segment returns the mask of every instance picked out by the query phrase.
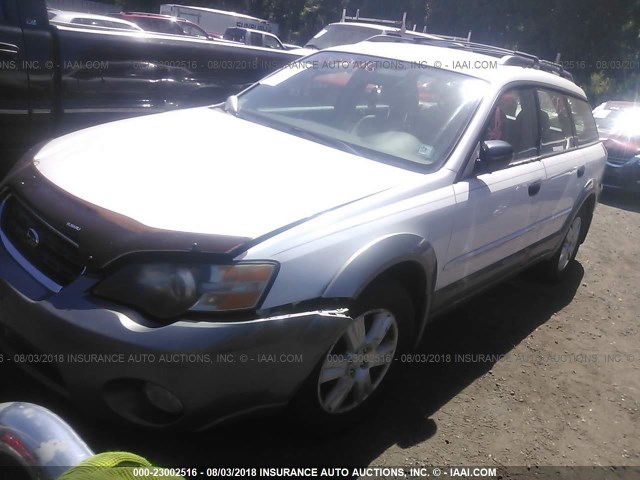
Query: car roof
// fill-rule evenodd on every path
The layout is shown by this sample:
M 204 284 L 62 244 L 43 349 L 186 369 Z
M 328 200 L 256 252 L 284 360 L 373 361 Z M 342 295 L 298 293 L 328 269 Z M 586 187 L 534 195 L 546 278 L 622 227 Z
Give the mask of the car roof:
M 128 17 L 137 18 L 146 18 L 163 20 L 167 20 L 172 22 L 181 23 L 186 23 L 198 27 L 204 31 L 201 26 L 196 23 L 184 18 L 170 15 L 159 14 L 142 12 L 121 12 L 117 15 L 123 15 Z
M 266 23 L 269 21 L 256 17 L 249 15 L 236 12 L 203 7 L 174 4 L 166 4 L 171 6 L 187 8 L 195 10 L 199 10 L 205 12 L 215 13 L 220 14 L 255 20 L 259 20 Z
M 364 22 L 352 22 L 347 21 L 343 22 L 335 22 L 328 25 L 327 26 L 341 25 L 345 25 L 364 28 L 371 29 L 376 29 L 382 31 L 390 31 L 399 32 L 400 28 L 396 27 Z
M 53 18 L 61 17 L 62 18 L 71 18 L 80 17 L 93 19 L 114 20 L 114 17 L 103 15 L 74 11 L 63 11 L 59 10 L 55 11 L 52 9 L 47 9 L 57 16 Z M 115 20 L 118 21 L 117 17 Z
M 159 19 L 163 19 L 173 21 L 187 21 L 183 18 L 171 15 L 143 12 L 121 12 L 118 14 L 130 17 L 150 18 Z
M 71 20 L 78 18 L 82 18 L 100 20 L 108 21 L 118 23 L 122 23 L 123 25 L 127 25 L 137 30 L 142 30 L 140 27 L 133 23 L 117 17 L 96 14 L 73 11 L 65 11 L 50 9 L 47 10 L 56 14 L 49 20 L 55 22 L 65 22 L 70 23 Z
M 147 18 L 165 20 L 182 23 L 186 23 L 197 26 L 201 28 L 198 24 L 187 19 L 186 18 L 168 15 L 148 13 L 129 13 L 123 12 L 125 15 L 138 18 Z
M 277 38 L 278 38 L 277 35 L 273 34 L 273 33 L 251 28 L 241 27 L 228 27 L 228 29 L 234 29 L 243 30 L 248 32 L 252 32 L 259 33 L 271 36 Z
M 484 80 L 499 87 L 514 82 L 536 82 L 567 91 L 580 98 L 587 99 L 584 91 L 573 82 L 556 74 L 534 68 L 526 68 L 522 66 L 501 64 L 501 59 L 494 56 L 457 48 L 453 48 L 415 43 L 402 43 L 378 41 L 364 41 L 357 44 L 338 46 L 327 49 L 327 51 L 339 51 L 373 56 L 408 62 L 418 62 L 415 67 L 429 66 L 464 74 Z
M 330 26 L 345 25 L 351 27 L 357 27 L 369 29 L 374 29 L 379 31 L 384 32 L 403 33 L 407 35 L 435 39 L 440 37 L 423 32 L 408 30 L 402 32 L 402 29 L 399 27 L 377 24 L 373 23 L 359 22 L 345 21 L 343 22 L 335 22 L 326 26 Z
M 640 103 L 633 102 L 629 101 L 607 101 L 596 108 L 607 110 L 627 110 L 636 109 L 640 108 Z

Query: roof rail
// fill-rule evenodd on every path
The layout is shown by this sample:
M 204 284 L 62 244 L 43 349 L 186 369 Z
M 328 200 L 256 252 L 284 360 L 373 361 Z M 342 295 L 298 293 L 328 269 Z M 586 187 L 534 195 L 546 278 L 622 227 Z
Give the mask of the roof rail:
M 342 15 L 341 22 L 350 21 L 355 22 L 376 23 L 374 24 L 389 25 L 394 26 L 398 28 L 403 32 L 405 32 L 407 28 L 406 18 L 408 14 L 405 12 L 403 13 L 402 20 L 397 21 L 393 20 L 360 17 L 360 9 L 356 10 L 356 16 L 347 16 L 347 9 L 344 7 Z
M 432 35 L 438 38 L 432 38 L 417 36 L 412 36 L 391 32 L 369 38 L 367 41 L 384 42 L 415 43 L 470 51 L 496 57 L 498 57 L 501 65 L 519 66 L 527 68 L 533 68 L 552 73 L 572 81 L 574 80 L 572 74 L 564 69 L 561 64 L 545 60 L 541 60 L 535 55 L 516 50 L 510 50 L 505 48 L 473 42 L 469 42 L 470 32 L 468 38 L 438 35 Z

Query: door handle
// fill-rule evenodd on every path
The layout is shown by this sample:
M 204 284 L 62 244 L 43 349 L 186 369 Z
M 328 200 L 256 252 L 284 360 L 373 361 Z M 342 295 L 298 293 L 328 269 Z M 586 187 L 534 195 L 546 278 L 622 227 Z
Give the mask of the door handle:
M 582 177 L 584 175 L 585 171 L 585 165 L 581 166 L 577 169 L 577 174 L 578 178 Z
M 529 196 L 534 196 L 540 191 L 542 183 L 543 182 L 539 180 L 535 182 L 534 182 L 529 185 L 528 190 Z
M 0 56 L 7 58 L 13 58 L 18 56 L 19 50 L 18 46 L 12 44 L 1 42 L 0 43 Z

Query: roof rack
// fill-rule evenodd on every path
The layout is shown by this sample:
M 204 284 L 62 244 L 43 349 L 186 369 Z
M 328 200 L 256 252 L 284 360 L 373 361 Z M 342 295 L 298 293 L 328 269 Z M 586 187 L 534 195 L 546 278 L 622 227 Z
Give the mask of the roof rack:
M 465 50 L 492 56 L 499 58 L 499 63 L 503 65 L 518 66 L 537 69 L 555 74 L 573 82 L 573 77 L 571 73 L 567 71 L 558 63 L 540 59 L 535 55 L 516 50 L 512 50 L 500 47 L 472 42 L 468 40 L 471 32 L 467 38 L 438 35 L 433 35 L 438 38 L 432 38 L 417 36 L 410 36 L 393 32 L 386 33 L 372 37 L 366 41 L 381 42 L 414 43 Z
M 360 9 L 356 10 L 356 16 L 347 16 L 347 10 L 348 9 L 344 8 L 340 22 L 350 21 L 353 22 L 359 22 L 372 23 L 384 25 L 388 25 L 393 26 L 399 28 L 401 32 L 405 32 L 407 28 L 406 18 L 408 14 L 405 12 L 403 13 L 402 20 L 398 21 L 392 20 L 360 17 Z

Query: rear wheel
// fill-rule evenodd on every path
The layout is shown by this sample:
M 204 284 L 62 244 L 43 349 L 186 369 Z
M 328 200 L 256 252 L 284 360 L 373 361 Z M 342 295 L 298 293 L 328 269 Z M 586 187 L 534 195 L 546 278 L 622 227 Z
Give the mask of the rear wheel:
M 414 308 L 410 296 L 404 288 L 393 280 L 370 288 L 358 299 L 352 311 L 354 320 L 332 346 L 306 382 L 296 402 L 298 416 L 307 425 L 321 431 L 335 431 L 344 428 L 363 415 L 373 403 L 388 382 L 396 367 L 394 359 L 410 345 L 414 326 Z
M 563 279 L 570 265 L 574 261 L 580 246 L 580 244 L 586 233 L 584 231 L 588 226 L 587 214 L 585 208 L 581 208 L 572 220 L 569 228 L 558 250 L 553 257 L 542 264 L 544 276 L 548 279 L 558 281 Z

